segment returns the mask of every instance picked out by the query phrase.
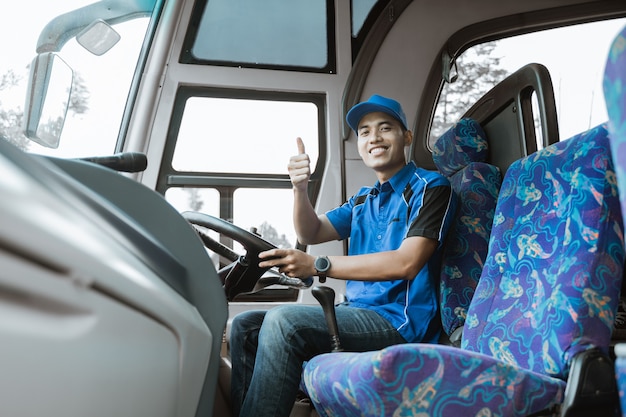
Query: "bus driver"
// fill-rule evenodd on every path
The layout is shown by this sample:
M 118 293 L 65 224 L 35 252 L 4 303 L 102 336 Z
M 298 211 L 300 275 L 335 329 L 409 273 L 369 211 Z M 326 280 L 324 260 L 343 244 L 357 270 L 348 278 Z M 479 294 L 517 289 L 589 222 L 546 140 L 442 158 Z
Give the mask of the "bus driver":
M 392 99 L 376 95 L 356 105 L 347 114 L 347 121 L 358 137 L 358 152 L 366 166 L 374 170 L 378 180 L 374 186 L 364 188 L 339 207 L 320 215 L 316 213 L 306 193 L 311 172 L 309 159 L 302 140 L 297 138 L 298 154 L 290 159 L 288 169 L 294 192 L 294 223 L 299 242 L 309 245 L 340 239 L 350 239 L 349 256 L 315 257 L 295 249 L 275 249 L 261 253 L 260 267 L 278 267 L 280 271 L 292 277 L 320 275 L 346 280 L 346 302 L 337 306 L 336 313 L 343 349 L 350 351 L 367 351 L 381 349 L 390 345 L 409 342 L 437 342 L 440 330 L 437 296 L 438 268 L 438 252 L 455 209 L 449 182 L 440 174 L 417 167 L 413 162 L 406 163 L 405 148 L 411 144 L 413 137 L 400 104 Z M 234 416 L 288 416 L 297 396 L 303 363 L 314 356 L 331 350 L 329 332 L 321 306 L 283 305 L 267 311 L 248 311 L 235 316 L 231 326 L 230 350 L 233 367 L 231 396 Z

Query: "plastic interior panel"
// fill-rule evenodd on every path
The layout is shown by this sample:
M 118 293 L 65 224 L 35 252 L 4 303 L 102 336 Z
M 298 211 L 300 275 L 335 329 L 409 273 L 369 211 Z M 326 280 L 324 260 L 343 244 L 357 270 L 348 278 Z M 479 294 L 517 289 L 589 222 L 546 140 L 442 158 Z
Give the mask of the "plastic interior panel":
M 1 385 L 6 388 L 3 409 L 5 415 L 78 415 L 103 416 L 126 414 L 155 416 L 176 415 L 190 417 L 195 415 L 210 357 L 212 339 L 219 346 L 222 337 L 214 337 L 196 309 L 162 281 L 138 256 L 134 256 L 113 231 L 105 216 L 88 204 L 89 200 L 122 215 L 91 190 L 79 184 L 45 159 L 26 154 L 4 140 L 0 140 L 0 189 L 5 198 L 0 206 L 0 266 L 0 306 L 4 319 L 0 325 L 5 356 Z M 163 213 L 170 207 L 169 223 L 178 224 L 178 240 L 182 248 L 192 254 L 203 253 L 202 245 L 184 220 L 168 205 L 163 204 L 150 210 Z M 151 190 L 110 170 L 100 168 L 103 179 L 125 181 L 134 192 L 129 199 L 142 201 L 144 207 L 151 207 L 149 196 L 160 197 Z M 215 320 L 221 319 L 220 310 L 216 303 Z M 39 411 L 23 411 L 31 405 Z M 151 402 L 144 399 L 155 396 L 159 398 Z
M 228 314 L 226 299 L 217 273 L 200 240 L 191 227 L 175 209 L 159 194 L 141 184 L 114 171 L 89 162 L 45 157 L 67 173 L 98 193 L 127 215 L 131 222 L 137 222 L 138 228 L 149 232 L 172 257 L 180 262 L 186 269 L 184 276 L 165 277 L 161 270 L 161 278 L 175 289 L 195 307 L 206 323 L 212 334 L 210 359 L 197 415 L 203 415 L 212 410 L 214 395 L 217 385 L 217 375 L 219 368 L 219 358 L 222 336 Z
M 481 122 L 483 128 L 489 141 L 488 160 L 491 164 L 498 166 L 503 176 L 509 165 L 527 154 L 525 143 L 520 139 L 524 137 L 524 131 L 519 124 L 517 106 L 514 102 L 509 102 L 507 106 L 502 109 L 490 120 Z M 519 138 L 516 140 L 510 140 L 510 138 Z M 491 138 L 497 138 L 492 141 Z
M 486 162 L 498 166 L 504 175 L 512 162 L 536 151 L 537 147 L 533 115 L 538 118 L 541 128 L 544 147 L 559 141 L 557 114 L 552 82 L 549 72 L 546 67 L 540 64 L 532 63 L 523 67 L 499 83 L 474 104 L 463 116 L 475 119 L 481 124 L 489 139 L 490 159 Z M 538 114 L 534 115 L 532 110 L 532 100 L 533 92 L 536 96 L 538 104 Z
M 69 277 L 0 250 L 0 286 L 0 334 L 4 358 L 0 383 L 3 387 L 2 414 L 8 416 L 34 416 L 52 415 L 101 417 L 116 415 L 127 415 L 133 409 L 137 415 L 166 417 L 174 415 L 179 393 L 177 389 L 180 382 L 178 338 L 170 329 L 146 315 L 89 288 L 78 290 Z

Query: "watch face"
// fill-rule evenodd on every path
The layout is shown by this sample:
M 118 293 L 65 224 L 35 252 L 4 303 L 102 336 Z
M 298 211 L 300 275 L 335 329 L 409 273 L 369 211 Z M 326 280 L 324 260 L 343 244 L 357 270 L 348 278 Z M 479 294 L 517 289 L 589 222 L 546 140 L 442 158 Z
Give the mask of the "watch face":
M 327 272 L 330 267 L 330 261 L 325 257 L 317 257 L 315 261 L 315 267 L 318 272 Z

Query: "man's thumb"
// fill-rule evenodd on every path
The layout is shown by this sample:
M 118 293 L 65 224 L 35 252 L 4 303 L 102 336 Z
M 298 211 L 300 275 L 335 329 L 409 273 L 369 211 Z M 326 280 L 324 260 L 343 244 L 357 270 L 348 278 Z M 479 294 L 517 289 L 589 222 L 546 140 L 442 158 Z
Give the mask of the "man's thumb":
M 305 147 L 303 142 L 301 138 L 299 136 L 297 139 L 298 153 L 300 154 L 304 154 L 305 152 Z

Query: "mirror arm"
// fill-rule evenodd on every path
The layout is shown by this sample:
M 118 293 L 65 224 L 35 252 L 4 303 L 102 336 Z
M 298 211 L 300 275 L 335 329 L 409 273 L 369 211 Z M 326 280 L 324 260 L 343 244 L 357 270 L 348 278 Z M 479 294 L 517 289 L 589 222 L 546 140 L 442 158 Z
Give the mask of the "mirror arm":
M 40 35 L 38 40 L 36 49 L 37 53 L 51 52 L 59 52 L 65 44 L 68 41 L 97 19 L 101 19 L 110 24 L 124 22 L 142 16 L 150 16 L 156 0 L 105 0 L 72 11 L 58 16 L 52 20 L 45 26 Z

